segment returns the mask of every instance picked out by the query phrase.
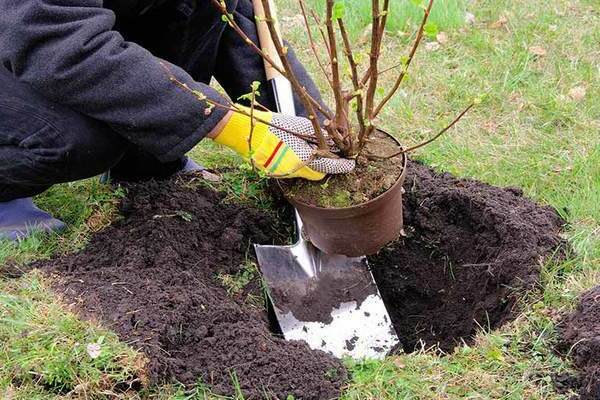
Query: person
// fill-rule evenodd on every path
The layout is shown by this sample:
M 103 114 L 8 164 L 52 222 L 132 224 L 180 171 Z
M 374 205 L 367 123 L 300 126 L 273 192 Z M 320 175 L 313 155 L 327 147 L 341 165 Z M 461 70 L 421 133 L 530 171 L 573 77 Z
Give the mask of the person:
M 35 206 L 31 198 L 55 184 L 91 177 L 108 170 L 115 181 L 129 181 L 168 177 L 180 171 L 188 171 L 202 168 L 184 155 L 205 137 L 230 147 L 272 175 L 321 180 L 326 174 L 350 172 L 354 167 L 353 160 L 320 158 L 310 161 L 312 150 L 308 142 L 288 132 L 293 129 L 307 135 L 314 134 L 309 119 L 261 111 L 252 135 L 252 152 L 249 151 L 250 117 L 210 103 L 227 104 L 226 96 L 208 85 L 214 77 L 234 102 L 249 92 L 253 81 L 261 82 L 260 103 L 273 111 L 275 103 L 273 93 L 268 93 L 263 61 L 222 18 L 218 10 L 207 0 L 0 0 L 0 238 L 14 240 L 29 235 L 33 230 L 56 231 L 65 228 L 63 223 Z M 226 5 L 241 28 L 254 42 L 258 42 L 252 3 L 248 0 L 227 0 Z M 314 98 L 322 102 L 315 85 L 291 49 L 289 55 L 296 75 Z M 174 83 L 173 78 L 211 101 L 203 101 Z M 299 115 L 307 115 L 297 97 L 295 101 Z

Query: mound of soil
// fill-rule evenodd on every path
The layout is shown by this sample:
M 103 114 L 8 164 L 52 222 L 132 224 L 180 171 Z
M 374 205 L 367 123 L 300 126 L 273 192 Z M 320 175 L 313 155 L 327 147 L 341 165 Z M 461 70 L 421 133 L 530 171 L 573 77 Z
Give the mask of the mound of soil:
M 524 197 L 520 189 L 495 187 L 473 180 L 459 180 L 448 174 L 438 174 L 414 161 L 408 165 L 404 205 L 406 237 L 384 249 L 370 260 L 373 272 L 399 336 L 404 351 L 410 352 L 421 346 L 438 344 L 442 350 L 450 350 L 462 340 L 468 341 L 479 327 L 497 327 L 509 318 L 520 292 L 533 288 L 538 280 L 540 265 L 543 259 L 551 255 L 561 244 L 559 233 L 564 223 L 550 207 L 542 207 Z
M 563 387 L 578 389 L 581 400 L 595 400 L 600 399 L 600 285 L 582 295 L 576 310 L 564 317 L 558 327 L 561 340 L 557 348 L 563 355 L 571 357 L 575 365 L 581 372 L 581 377 L 559 377 L 557 384 Z
M 121 207 L 124 218 L 111 227 L 96 235 L 82 252 L 50 261 L 38 266 L 58 274 L 57 289 L 68 299 L 75 300 L 78 311 L 85 317 L 99 319 L 128 343 L 144 352 L 148 359 L 147 372 L 153 382 L 176 380 L 190 385 L 200 380 L 218 394 L 235 395 L 233 380 L 235 376 L 246 399 L 263 399 L 266 393 L 273 398 L 284 399 L 291 395 L 298 399 L 328 399 L 337 397 L 347 374 L 340 362 L 323 352 L 311 351 L 306 344 L 299 342 L 286 342 L 270 333 L 266 310 L 245 304 L 242 297 L 234 300 L 218 282 L 216 274 L 236 274 L 248 254 L 252 254 L 251 243 L 269 244 L 281 237 L 279 223 L 271 216 L 247 207 L 224 204 L 221 195 L 205 187 L 182 182 L 169 181 L 128 186 L 128 194 Z
M 82 316 L 98 319 L 148 356 L 148 373 L 154 381 L 178 380 L 185 383 L 194 383 L 198 377 L 220 394 L 234 394 L 231 377 L 234 372 L 246 399 L 263 398 L 265 392 L 283 400 L 290 394 L 299 399 L 327 399 L 336 397 L 348 375 L 340 362 L 299 342 L 286 342 L 270 333 L 266 310 L 245 303 L 243 295 L 231 298 L 216 278 L 217 274 L 236 274 L 247 256 L 254 256 L 249 243 L 267 244 L 284 239 L 279 222 L 268 214 L 248 207 L 223 204 L 221 194 L 189 182 L 168 181 L 130 186 L 122 205 L 123 219 L 95 236 L 83 251 L 38 265 L 58 275 L 57 287 L 67 299 L 74 299 Z M 422 341 L 449 350 L 462 339 L 469 340 L 479 325 L 495 327 L 508 319 L 520 292 L 534 287 L 538 279 L 540 263 L 562 244 L 558 234 L 564 222 L 553 211 L 524 198 L 518 189 L 501 189 L 471 180 L 459 180 L 448 174 L 439 174 L 417 163 L 410 163 L 406 181 L 405 211 L 406 237 L 370 258 L 371 266 L 405 351 L 412 351 Z

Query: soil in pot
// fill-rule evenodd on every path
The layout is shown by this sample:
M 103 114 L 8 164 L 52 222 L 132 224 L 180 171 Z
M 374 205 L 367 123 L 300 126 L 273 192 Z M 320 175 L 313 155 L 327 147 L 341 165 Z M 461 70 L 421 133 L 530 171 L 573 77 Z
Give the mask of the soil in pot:
M 98 320 L 148 357 L 147 373 L 154 382 L 177 380 L 191 385 L 200 379 L 220 394 L 235 395 L 230 374 L 235 373 L 246 399 L 260 399 L 267 392 L 275 398 L 321 399 L 336 398 L 348 374 L 340 362 L 299 342 L 286 342 L 270 332 L 268 312 L 253 299 L 261 295 L 259 276 L 254 276 L 243 291 L 234 295 L 228 293 L 219 276 L 240 274 L 247 256 L 252 257 L 251 242 L 265 244 L 288 240 L 289 230 L 270 214 L 248 207 L 223 203 L 223 196 L 203 186 L 184 180 L 130 186 L 122 205 L 123 218 L 110 227 L 94 236 L 83 251 L 36 264 L 56 276 L 55 287 L 83 317 Z M 369 261 L 405 349 L 411 351 L 420 340 L 449 349 L 463 338 L 468 341 L 477 328 L 474 319 L 486 326 L 497 326 L 509 318 L 519 292 L 506 287 L 529 289 L 537 282 L 540 262 L 551 254 L 561 241 L 558 235 L 562 222 L 553 211 L 525 199 L 518 190 L 496 188 L 474 181 L 456 179 L 447 174 L 438 174 L 414 162 L 408 169 L 405 206 L 408 238 L 391 245 Z
M 341 208 L 355 206 L 369 201 L 384 193 L 394 185 L 401 175 L 403 170 L 403 154 L 391 158 L 387 158 L 398 153 L 401 149 L 397 142 L 385 133 L 378 131 L 373 134 L 364 152 L 378 157 L 373 159 L 368 159 L 364 156 L 358 156 L 356 169 L 352 173 L 340 175 L 331 175 L 322 182 L 314 182 L 298 179 L 282 181 L 282 185 L 285 195 L 309 205 L 326 208 Z
M 564 391 L 571 389 L 578 391 L 581 400 L 596 400 L 600 398 L 600 285 L 585 293 L 580 297 L 578 306 L 574 311 L 564 317 L 558 326 L 560 341 L 557 347 L 559 353 L 570 357 L 580 372 L 579 376 L 560 375 L 555 377 L 554 381 L 558 389 Z

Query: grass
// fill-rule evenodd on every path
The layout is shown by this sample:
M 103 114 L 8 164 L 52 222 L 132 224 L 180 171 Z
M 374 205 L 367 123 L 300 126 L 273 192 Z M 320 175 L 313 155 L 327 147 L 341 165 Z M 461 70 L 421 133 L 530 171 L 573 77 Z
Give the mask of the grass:
M 45 282 L 37 273 L 32 273 L 19 280 L 0 280 L 0 393 L 4 393 L 3 398 L 47 398 L 49 393 L 78 394 L 103 392 L 108 395 L 114 392 L 116 384 L 131 383 L 144 377 L 135 377 L 142 371 L 143 357 L 119 341 L 115 334 L 92 324 L 82 322 L 72 313 L 65 309 L 64 305 L 49 291 Z M 98 354 L 90 353 L 91 346 L 97 347 Z
M 444 125 L 474 97 L 484 101 L 443 139 L 414 155 L 435 168 L 496 184 L 522 187 L 526 195 L 555 208 L 569 223 L 565 236 L 575 251 L 566 261 L 542 266 L 542 289 L 522 301 L 523 311 L 516 320 L 495 331 L 483 326 L 474 343 L 442 357 L 436 349 L 427 349 L 378 362 L 368 361 L 349 364 L 354 378 L 345 391 L 344 399 L 564 399 L 570 396 L 555 393 L 549 375 L 570 369 L 569 361 L 558 358 L 552 349 L 556 339 L 556 315 L 575 307 L 577 295 L 600 281 L 600 103 L 600 3 L 596 0 L 501 0 L 439 1 L 433 20 L 448 36 L 448 42 L 435 51 L 421 49 L 406 85 L 381 118 L 380 125 L 408 144 L 418 143 Z M 77 320 L 50 291 L 40 276 L 32 272 L 19 279 L 0 279 L 0 397 L 15 399 L 55 399 L 64 397 L 64 391 L 84 383 L 90 398 L 110 398 L 106 385 L 128 377 L 140 366 L 136 355 L 105 330 Z M 115 215 L 114 206 L 120 195 L 91 180 L 56 187 L 35 199 L 70 224 L 71 228 L 62 236 L 32 238 L 17 246 L 0 243 L 0 266 L 10 261 L 19 263 L 81 248 L 91 232 L 106 225 Z M 230 152 L 205 142 L 192 154 L 213 168 L 227 168 L 223 184 L 230 201 L 252 202 L 268 208 L 272 205 L 264 194 L 265 180 L 259 179 Z M 194 391 L 185 391 L 179 386 L 152 387 L 134 396 L 159 399 L 195 399 L 216 398 L 202 384 Z M 287 23 L 286 34 L 309 69 L 318 76 L 299 23 Z M 393 1 L 392 34 L 412 24 L 410 0 Z M 386 43 L 385 62 L 391 64 L 404 54 L 411 38 L 395 34 Z M 97 342 L 100 336 L 105 336 L 106 359 L 91 361 L 77 344 Z M 352 6 L 352 34 L 359 38 L 365 26 L 364 0 Z M 299 12 L 293 0 L 279 0 L 285 18 L 295 21 Z M 464 10 L 475 14 L 475 24 L 459 26 Z M 576 87 L 585 87 L 586 95 L 581 99 L 573 99 L 569 92 Z M 545 48 L 545 57 L 530 52 L 532 45 Z M 383 86 L 387 88 L 393 76 L 384 76 Z M 232 277 L 236 285 L 240 277 Z
M 417 5 L 419 1 L 407 0 L 390 1 L 390 10 L 388 20 L 388 30 L 392 33 L 404 32 L 422 18 L 422 8 Z M 463 23 L 465 18 L 466 8 L 466 0 L 438 0 L 432 9 L 430 22 L 434 24 L 439 28 L 445 30 L 460 27 Z M 345 4 L 345 19 L 349 33 L 354 38 L 360 38 L 371 23 L 371 0 L 344 0 Z M 325 7 L 325 2 L 321 0 L 306 0 L 307 6 L 318 11 L 319 15 L 324 15 Z M 280 1 L 280 3 L 285 3 L 285 1 Z
M 191 151 L 190 156 L 201 161 L 206 168 L 218 170 L 222 178 L 222 182 L 208 183 L 208 185 L 227 194 L 225 201 L 232 202 L 249 204 L 266 210 L 273 210 L 273 205 L 272 198 L 267 194 L 267 190 L 269 182 L 265 177 L 259 176 L 254 172 L 251 166 L 243 161 L 237 154 L 211 142 L 206 141 Z

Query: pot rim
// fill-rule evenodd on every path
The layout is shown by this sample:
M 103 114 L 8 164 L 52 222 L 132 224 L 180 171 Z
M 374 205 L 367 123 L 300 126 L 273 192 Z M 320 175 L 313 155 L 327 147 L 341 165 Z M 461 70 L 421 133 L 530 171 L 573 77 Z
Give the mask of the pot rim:
M 402 154 L 403 158 L 403 169 L 400 175 L 394 184 L 387 190 L 378 196 L 366 202 L 361 203 L 353 206 L 345 207 L 335 207 L 331 208 L 315 206 L 293 198 L 293 201 L 303 206 L 317 210 L 327 210 L 331 211 L 352 210 L 362 208 L 368 205 L 378 201 L 386 195 L 400 184 L 403 184 L 405 177 L 407 166 L 407 154 L 403 152 Z M 400 142 L 400 141 L 385 131 L 379 129 L 377 130 L 387 135 L 399 145 L 404 151 L 405 149 Z M 282 188 L 281 184 L 278 180 L 278 184 L 281 190 Z M 285 196 L 290 202 L 292 199 Z M 286 192 L 282 190 L 284 193 Z

